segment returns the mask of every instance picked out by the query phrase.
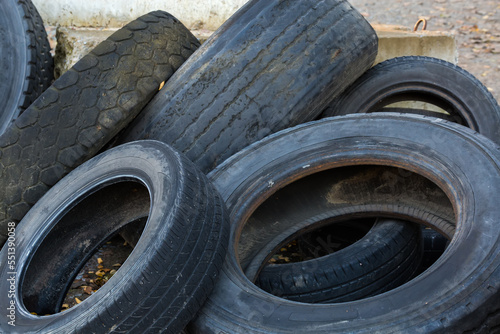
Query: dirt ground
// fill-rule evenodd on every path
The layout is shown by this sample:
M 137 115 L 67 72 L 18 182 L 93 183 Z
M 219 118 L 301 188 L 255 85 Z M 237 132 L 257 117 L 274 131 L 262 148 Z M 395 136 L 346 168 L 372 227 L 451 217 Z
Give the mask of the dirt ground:
M 444 31 L 450 31 L 456 36 L 459 55 L 458 65 L 470 72 L 480 80 L 490 91 L 496 99 L 500 101 L 500 2 L 496 0 L 424 0 L 420 1 L 398 0 L 387 0 L 383 1 L 369 0 L 350 0 L 351 4 L 364 15 L 371 24 L 392 24 L 412 28 L 419 18 L 423 18 L 428 21 L 427 30 Z

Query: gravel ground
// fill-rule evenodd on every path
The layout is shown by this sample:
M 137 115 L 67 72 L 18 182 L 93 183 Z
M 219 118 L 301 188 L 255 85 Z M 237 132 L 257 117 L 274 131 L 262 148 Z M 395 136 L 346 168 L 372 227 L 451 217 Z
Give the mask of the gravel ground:
M 364 15 L 371 24 L 392 24 L 412 28 L 419 18 L 423 18 L 428 21 L 427 30 L 444 31 L 450 31 L 456 36 L 459 55 L 458 65 L 465 69 L 474 75 L 487 87 L 497 100 L 500 100 L 500 2 L 496 0 L 479 0 L 475 1 L 457 0 L 427 0 L 423 1 L 391 0 L 380 1 L 370 0 L 350 0 L 351 4 Z

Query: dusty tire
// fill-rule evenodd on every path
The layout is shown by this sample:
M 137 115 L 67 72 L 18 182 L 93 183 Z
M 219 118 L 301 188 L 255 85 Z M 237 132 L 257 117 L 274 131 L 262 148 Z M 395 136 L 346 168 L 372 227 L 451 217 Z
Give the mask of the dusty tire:
M 226 249 L 229 226 L 223 201 L 206 177 L 189 160 L 162 143 L 155 141 L 143 141 L 114 148 L 85 163 L 61 180 L 31 209 L 16 230 L 12 224 L 12 238 L 0 254 L 1 262 L 0 304 L 3 309 L 15 303 L 15 328 L 3 320 L 0 326 L 1 332 L 38 333 L 94 333 L 151 332 L 179 333 L 195 314 L 211 290 L 223 261 Z M 140 240 L 128 258 L 112 278 L 91 296 L 72 308 L 59 313 L 64 295 L 88 257 L 126 224 L 133 224 L 147 218 Z M 15 244 L 15 261 L 8 257 L 11 242 Z M 16 281 L 7 281 L 12 270 L 17 273 Z M 15 292 L 10 295 L 11 282 L 15 287 Z
M 263 266 L 255 282 L 258 287 L 276 296 L 305 303 L 332 303 L 345 302 L 364 298 L 390 290 L 405 283 L 413 277 L 419 269 L 422 257 L 421 229 L 420 225 L 398 220 L 378 219 L 366 235 L 352 244 L 334 253 L 301 262 L 281 264 L 270 264 Z M 354 222 L 344 222 L 347 229 Z M 333 217 L 329 213 L 328 221 L 330 225 Z M 316 223 L 309 221 L 311 225 Z
M 492 195 L 500 191 L 500 169 L 499 148 L 488 139 L 464 127 L 445 121 L 418 116 L 408 116 L 389 114 L 353 115 L 322 120 L 277 133 L 249 147 L 224 163 L 210 176 L 226 202 L 230 213 L 231 229 L 228 254 L 216 287 L 190 329 L 194 333 L 288 333 L 292 331 L 303 333 L 390 333 L 413 332 L 432 333 L 469 332 L 486 332 L 499 324 L 496 316 L 500 308 L 500 255 L 499 250 L 500 226 L 497 222 L 500 210 L 496 202 L 490 200 Z M 399 167 L 425 177 L 447 194 L 456 214 L 456 230 L 446 252 L 426 271 L 406 284 L 382 294 L 358 301 L 334 304 L 305 304 L 286 300 L 267 294 L 251 283 L 240 268 L 247 251 L 241 251 L 240 244 L 245 238 L 241 231 L 247 230 L 258 237 L 258 226 L 248 221 L 265 200 L 300 181 L 316 176 L 335 175 L 335 169 L 343 167 L 349 168 L 371 164 Z M 256 238 L 247 242 L 260 243 Z
M 206 173 L 234 153 L 251 143 L 271 133 L 315 118 L 326 107 L 327 103 L 370 67 L 377 53 L 377 38 L 373 29 L 360 14 L 344 0 L 299 1 L 251 0 L 219 28 L 166 84 L 162 90 L 130 125 L 119 142 L 124 142 L 148 138 L 166 142 L 185 154 Z
M 42 20 L 31 0 L 5 0 L 0 3 L 0 126 L 0 134 L 4 132 L 11 122 L 21 114 L 52 82 L 54 77 L 53 70 L 53 61 L 50 51 L 50 47 Z
M 31 105 L 0 138 L 0 245 L 5 239 L 8 222 L 21 220 L 30 207 L 56 182 L 73 169 L 93 156 L 128 123 L 133 119 L 158 90 L 160 83 L 168 78 L 199 45 L 195 37 L 175 18 L 164 12 L 157 11 L 143 16 L 123 27 L 99 45 L 64 74 Z
M 381 111 L 392 111 L 392 108 L 386 108 L 390 103 L 405 101 L 417 101 L 429 103 L 443 109 L 448 115 L 435 112 L 415 109 L 404 111 L 411 113 L 420 114 L 443 118 L 467 126 L 500 144 L 500 107 L 492 95 L 480 81 L 468 72 L 457 66 L 442 60 L 428 57 L 411 57 L 393 58 L 376 65 L 365 73 L 333 101 L 323 113 L 321 117 L 325 117 L 358 113 L 367 113 Z M 403 108 L 398 108 L 393 111 L 401 112 Z

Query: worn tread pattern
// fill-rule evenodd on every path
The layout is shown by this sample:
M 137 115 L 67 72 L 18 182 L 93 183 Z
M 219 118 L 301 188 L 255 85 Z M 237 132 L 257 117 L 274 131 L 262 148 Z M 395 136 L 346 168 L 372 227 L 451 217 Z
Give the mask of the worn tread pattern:
M 2 60 L 10 63 L 4 70 L 13 72 L 13 76 L 23 76 L 15 79 L 7 74 L 3 74 L 1 84 L 2 90 L 8 94 L 0 104 L 2 115 L 0 127 L 0 133 L 5 131 L 8 125 L 24 111 L 44 91 L 50 86 L 54 78 L 53 70 L 54 68 L 53 59 L 50 53 L 50 47 L 42 19 L 31 0 L 8 0 L 2 6 L 6 12 L 0 10 L 0 30 L 5 36 L 6 44 L 2 44 L 1 56 L 11 58 Z M 6 50 L 2 48 L 16 49 L 18 51 Z M 2 17 L 2 15 L 8 15 L 13 17 Z
M 18 0 L 18 2 L 23 8 L 27 19 L 28 27 L 26 31 L 29 37 L 29 47 L 32 58 L 28 61 L 29 71 L 26 75 L 25 91 L 23 89 L 24 100 L 20 101 L 19 110 L 20 113 L 30 106 L 52 83 L 54 79 L 54 62 L 50 50 L 50 45 L 43 21 L 31 0 Z M 36 52 L 32 52 L 33 48 Z
M 322 0 L 314 3 L 295 1 L 251 1 L 226 22 L 184 65 L 166 84 L 164 88 L 131 124 L 120 139 L 120 143 L 141 139 L 156 139 L 170 144 L 185 154 L 206 173 L 237 151 L 271 133 L 315 118 L 333 98 L 372 65 L 377 51 L 377 38 L 373 29 L 360 14 L 344 0 Z
M 83 328 L 84 332 L 102 332 L 105 326 L 112 333 L 162 333 L 177 334 L 194 317 L 213 288 L 218 274 L 221 269 L 228 240 L 229 226 L 223 201 L 206 177 L 185 156 L 177 155 L 181 166 L 189 169 L 189 173 L 182 173 L 185 183 L 183 189 L 178 189 L 183 195 L 184 201 L 171 211 L 179 210 L 183 214 L 175 219 L 174 227 L 162 244 L 171 246 L 155 249 L 155 259 L 144 270 L 144 280 L 148 280 L 146 273 L 162 273 L 161 278 L 154 284 L 138 284 L 132 281 L 124 295 L 141 296 L 141 300 L 121 298 L 116 297 L 106 308 L 111 316 L 102 321 L 96 321 L 95 317 L 90 317 Z M 122 321 L 107 323 L 120 313 Z
M 359 241 L 341 250 L 325 256 L 297 263 L 277 264 L 271 264 L 264 267 L 256 280 L 256 285 L 277 296 L 296 301 L 311 303 L 322 303 L 345 302 L 368 297 L 394 288 L 408 281 L 418 269 L 422 256 L 420 226 L 408 222 L 382 219 L 375 223 L 371 230 Z
M 30 210 L 19 229 L 18 255 L 34 254 L 29 263 L 19 261 L 17 268 L 23 277 L 18 284 L 25 292 L 19 298 L 24 301 L 25 308 L 38 314 L 53 314 L 49 322 L 43 317 L 33 317 L 28 314 L 19 315 L 16 325 L 28 332 L 51 333 L 179 333 L 196 314 L 213 288 L 225 257 L 229 232 L 229 221 L 223 200 L 207 177 L 188 159 L 166 145 L 157 141 L 139 141 L 108 150 L 79 167 L 58 183 Z M 83 303 L 69 312 L 59 312 L 62 298 L 83 264 L 82 259 L 88 256 L 111 236 L 127 224 L 146 217 L 150 220 L 143 226 L 141 238 L 130 256 L 109 282 Z M 54 240 L 58 240 L 58 253 L 47 262 L 46 258 L 53 254 Z M 48 225 L 54 228 L 47 234 L 36 233 Z M 7 323 L 1 323 L 0 331 L 8 330 Z M 60 209 L 72 205 L 73 210 Z M 75 237 L 83 240 L 75 245 Z M 0 298 L 0 305 L 9 300 Z M 7 252 L 4 247 L 2 255 Z
M 198 40 L 175 18 L 165 12 L 157 11 L 145 15 L 128 24 L 99 45 L 64 74 L 31 105 L 0 138 L 0 243 L 4 243 L 7 221 L 20 221 L 29 208 L 54 184 L 70 171 L 94 155 L 127 124 L 131 121 L 158 90 L 160 83 L 168 79 L 176 70 L 199 46 Z

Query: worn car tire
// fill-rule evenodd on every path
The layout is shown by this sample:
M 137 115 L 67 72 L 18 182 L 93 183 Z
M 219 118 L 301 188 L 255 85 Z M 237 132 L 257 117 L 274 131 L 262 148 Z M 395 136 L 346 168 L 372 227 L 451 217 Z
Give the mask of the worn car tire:
M 391 103 L 405 101 L 417 101 L 429 103 L 443 109 L 448 115 L 430 111 L 414 109 L 408 109 L 404 112 L 415 113 L 440 117 L 464 125 L 480 133 L 500 144 L 500 107 L 492 95 L 480 81 L 468 72 L 457 66 L 443 60 L 429 57 L 420 57 L 410 56 L 390 59 L 374 66 L 359 78 L 330 104 L 321 115 L 325 117 L 355 113 L 367 113 L 381 111 L 392 111 L 392 108 L 387 108 Z M 402 108 L 396 108 L 394 111 L 402 111 Z
M 387 112 L 410 113 L 438 117 L 467 126 L 500 144 L 500 107 L 492 95 L 480 81 L 468 72 L 457 66 L 443 60 L 429 57 L 413 56 L 408 56 L 389 59 L 371 68 L 334 100 L 323 113 L 321 117 L 325 117 L 355 113 Z M 423 261 L 430 265 L 443 252 L 446 241 L 445 237 L 429 229 L 423 233 L 425 254 Z M 436 106 L 447 112 L 447 114 L 422 109 L 395 107 L 389 107 L 392 102 L 416 101 L 428 103 Z
M 305 303 L 332 303 L 345 302 L 364 298 L 390 290 L 403 284 L 414 277 L 419 268 L 422 257 L 422 249 L 421 230 L 420 225 L 398 220 L 378 219 L 365 236 L 356 242 L 334 253 L 301 262 L 280 264 L 270 264 L 263 266 L 255 282 L 258 287 L 276 296 Z M 330 212 L 327 220 L 330 225 L 334 219 Z M 347 228 L 354 222 L 344 222 Z M 316 223 L 308 221 L 311 225 Z
M 93 156 L 128 123 L 133 119 L 158 90 L 161 82 L 168 79 L 199 45 L 197 39 L 176 19 L 165 12 L 157 11 L 143 16 L 128 24 L 109 37 L 59 78 L 14 122 L 0 138 L 0 245 L 5 241 L 8 222 L 21 220 L 30 207 L 53 185 L 70 171 Z
M 162 90 L 131 124 L 120 139 L 119 143 L 147 138 L 166 142 L 185 154 L 206 173 L 228 157 L 249 144 L 271 133 L 316 118 L 331 100 L 371 66 L 377 53 L 377 38 L 372 26 L 345 0 L 298 1 L 251 0 L 219 28 L 170 79 Z
M 50 51 L 50 47 L 42 20 L 31 0 L 3 0 L 0 5 L 0 134 L 4 132 L 11 122 L 21 114 L 52 82 L 54 77 L 53 70 L 53 61 Z
M 9 241 L 0 254 L 0 306 L 6 310 L 14 302 L 15 312 L 14 327 L 4 320 L 0 324 L 0 331 L 4 333 L 111 333 L 137 332 L 144 333 L 179 333 L 195 314 L 212 289 L 222 264 L 227 246 L 229 225 L 223 201 L 208 179 L 186 158 L 161 142 L 153 141 L 143 141 L 124 145 L 107 151 L 83 164 L 61 180 L 31 209 L 17 228 L 11 225 Z M 81 268 L 93 253 L 124 226 L 140 222 L 145 217 L 141 238 L 127 259 L 107 283 L 78 305 L 60 312 L 64 296 Z M 15 281 L 7 281 L 13 272 L 17 273 Z M 10 257 L 13 250 L 14 260 Z
M 460 125 L 433 118 L 379 113 L 370 115 L 352 115 L 327 119 L 299 126 L 273 135 L 249 147 L 221 165 L 210 176 L 226 202 L 230 215 L 231 227 L 229 247 L 221 275 L 213 292 L 190 327 L 192 333 L 289 333 L 293 331 L 303 333 L 391 333 L 414 332 L 428 333 L 485 332 L 498 326 L 497 315 L 500 309 L 500 226 L 497 222 L 500 212 L 500 207 L 490 197 L 500 191 L 500 170 L 499 147 L 485 137 Z M 248 220 L 268 199 L 299 181 L 317 176 L 320 180 L 325 176 L 334 177 L 338 168 L 350 168 L 370 165 L 392 166 L 420 175 L 443 190 L 453 207 L 456 217 L 456 229 L 445 253 L 427 270 L 409 282 L 395 289 L 363 300 L 332 304 L 312 304 L 298 303 L 273 296 L 256 287 L 243 273 L 241 260 L 251 256 L 240 246 L 245 240 L 244 231 L 255 238 L 246 242 L 259 244 L 259 225 Z M 283 231 L 288 227 L 284 224 L 273 233 Z M 421 196 L 422 203 L 429 202 L 429 197 Z M 267 228 L 274 229 L 281 224 L 273 224 Z

